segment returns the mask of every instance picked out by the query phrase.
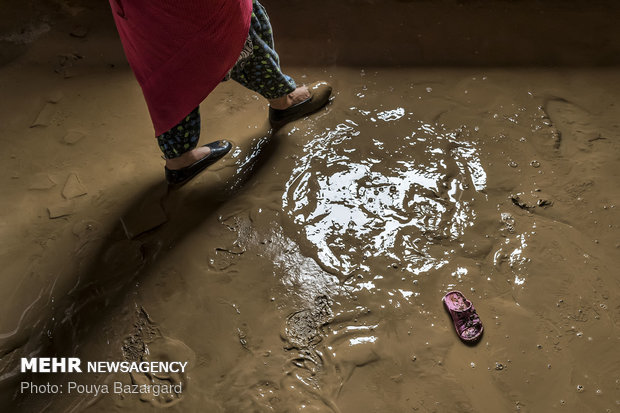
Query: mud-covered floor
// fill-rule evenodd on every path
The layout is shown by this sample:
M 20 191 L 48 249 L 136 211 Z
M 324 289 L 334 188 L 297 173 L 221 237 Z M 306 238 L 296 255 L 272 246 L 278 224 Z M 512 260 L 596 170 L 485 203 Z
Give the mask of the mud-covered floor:
M 203 142 L 225 137 L 236 144 L 230 156 L 177 192 L 166 192 L 162 164 L 139 88 L 125 62 L 108 15 L 99 22 L 100 8 L 56 10 L 65 20 L 38 35 L 0 67 L 1 214 L 0 287 L 0 406 L 2 411 L 70 412 L 151 411 L 161 406 L 172 412 L 389 412 L 618 411 L 620 407 L 620 280 L 620 214 L 620 73 L 616 67 L 495 68 L 489 67 L 437 68 L 337 65 L 284 67 L 299 81 L 328 80 L 334 87 L 334 98 L 327 108 L 272 135 L 266 125 L 266 102 L 232 82 L 223 83 L 202 104 Z M 191 367 L 186 375 L 19 375 L 19 358 L 44 355 L 73 356 L 86 360 L 188 360 Z M 123 395 L 19 395 L 20 381 L 40 383 L 184 383 L 181 397 Z M 460 342 L 440 301 L 444 293 L 457 288 L 474 302 L 486 330 L 476 347 Z

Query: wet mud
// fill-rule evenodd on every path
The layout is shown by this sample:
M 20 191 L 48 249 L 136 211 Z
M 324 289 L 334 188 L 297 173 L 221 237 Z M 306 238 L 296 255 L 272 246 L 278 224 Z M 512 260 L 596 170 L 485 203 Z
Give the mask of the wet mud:
M 93 18 L 106 9 L 93 6 L 81 15 L 90 17 L 88 29 L 75 31 L 76 17 L 64 17 L 50 34 L 30 43 L 24 54 L 0 66 L 0 87 L 9 99 L 0 100 L 2 152 L 0 335 L 0 406 L 2 411 L 79 412 L 169 411 L 174 412 L 390 412 L 617 411 L 620 407 L 620 280 L 620 216 L 620 75 L 616 67 L 474 67 L 318 66 L 298 64 L 285 69 L 301 83 L 324 79 L 334 85 L 334 99 L 319 113 L 274 132 L 266 126 L 267 106 L 259 97 L 228 81 L 202 103 L 202 142 L 226 137 L 236 145 L 230 155 L 180 190 L 168 192 L 146 108 L 109 22 Z M 185 373 L 20 374 L 20 357 L 79 357 L 83 360 L 188 361 Z M 20 394 L 19 383 L 26 380 L 36 383 L 129 384 L 182 384 L 183 392 L 167 394 Z M 446 291 L 457 289 L 473 302 L 485 328 L 481 341 L 472 347 L 460 342 L 441 300 Z M 394 2 L 409 7 L 416 2 Z

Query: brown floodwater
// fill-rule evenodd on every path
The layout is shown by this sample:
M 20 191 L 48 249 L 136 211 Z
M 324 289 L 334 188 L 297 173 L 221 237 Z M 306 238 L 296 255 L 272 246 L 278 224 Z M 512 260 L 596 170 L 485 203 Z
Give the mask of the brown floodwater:
M 230 155 L 178 191 L 168 191 L 144 100 L 125 61 L 106 6 L 84 1 L 15 5 L 3 21 L 0 113 L 2 150 L 0 281 L 0 410 L 10 412 L 144 412 L 151 411 L 228 413 L 247 412 L 591 412 L 620 411 L 620 231 L 620 74 L 617 65 L 618 36 L 606 18 L 619 7 L 599 1 L 587 7 L 551 2 L 501 2 L 349 1 L 317 4 L 318 30 L 311 36 L 285 19 L 294 4 L 307 11 L 311 3 L 266 1 L 281 32 L 284 68 L 300 82 L 329 81 L 335 94 L 328 107 L 275 133 L 267 127 L 265 101 L 232 82 L 223 83 L 202 103 L 202 142 L 226 137 L 236 145 Z M 85 361 L 188 361 L 185 373 L 120 373 L 20 374 L 20 357 L 78 357 Z M 449 290 L 459 290 L 472 301 L 484 325 L 484 335 L 475 346 L 461 343 L 440 300 Z M 70 380 L 92 389 L 108 384 L 183 384 L 181 394 L 91 394 L 67 389 Z M 65 385 L 62 395 L 20 392 L 21 382 Z M 533 24 L 526 35 L 513 34 L 513 54 L 501 48 L 510 28 L 526 20 Z M 368 40 L 367 24 L 376 14 L 384 49 Z M 425 28 L 414 16 L 450 27 L 446 32 L 434 25 L 410 43 L 402 39 Z M 310 52 L 324 42 L 322 54 L 309 56 L 294 49 L 295 39 Z M 355 28 L 365 42 L 346 47 Z M 369 44 L 368 61 L 360 60 L 361 44 Z M 578 34 L 598 26 L 599 32 L 589 38 Z M 582 22 L 571 30 L 560 23 Z M 469 27 L 462 20 L 469 16 L 476 24 Z M 329 20 L 330 10 L 343 21 Z M 468 50 L 462 42 L 481 45 Z M 469 29 L 469 41 L 458 35 Z

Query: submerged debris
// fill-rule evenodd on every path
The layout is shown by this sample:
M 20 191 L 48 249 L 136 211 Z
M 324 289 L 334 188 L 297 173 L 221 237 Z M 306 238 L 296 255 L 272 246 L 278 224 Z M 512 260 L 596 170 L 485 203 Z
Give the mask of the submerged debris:
M 545 208 L 553 205 L 553 201 L 552 201 L 543 195 L 538 192 L 535 194 L 531 193 L 529 194 L 521 193 L 513 194 L 509 197 L 515 205 L 522 209 L 527 210 L 533 209 L 537 207 L 541 207 Z

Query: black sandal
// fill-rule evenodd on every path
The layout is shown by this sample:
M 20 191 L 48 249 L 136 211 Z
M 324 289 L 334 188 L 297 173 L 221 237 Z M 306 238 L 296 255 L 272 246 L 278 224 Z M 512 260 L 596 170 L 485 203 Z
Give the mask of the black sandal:
M 232 148 L 232 144 L 225 140 L 219 140 L 202 146 L 210 147 L 211 151 L 208 155 L 189 166 L 179 169 L 172 170 L 165 167 L 165 177 L 170 187 L 179 188 L 205 169 L 213 164 L 229 152 Z
M 316 82 L 308 86 L 311 96 L 307 99 L 286 109 L 277 109 L 269 108 L 269 120 L 273 129 L 278 129 L 286 124 L 317 111 L 328 103 L 332 89 L 330 85 L 325 82 Z

